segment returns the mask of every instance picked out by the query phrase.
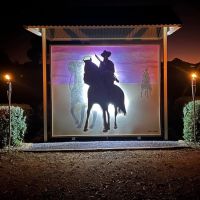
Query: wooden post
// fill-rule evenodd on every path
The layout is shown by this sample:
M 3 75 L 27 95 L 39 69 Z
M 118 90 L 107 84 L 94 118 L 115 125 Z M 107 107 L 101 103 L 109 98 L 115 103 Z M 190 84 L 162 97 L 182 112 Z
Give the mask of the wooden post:
M 46 29 L 44 28 L 42 28 L 42 57 L 43 73 L 43 119 L 44 135 L 44 142 L 47 142 L 47 82 L 46 67 L 47 67 L 46 62 Z
M 167 89 L 168 91 L 167 84 L 167 62 L 168 58 L 167 51 L 167 29 L 169 28 L 165 27 L 163 29 L 163 65 L 164 69 L 163 67 L 164 77 L 164 139 L 167 140 L 168 140 L 168 96 Z

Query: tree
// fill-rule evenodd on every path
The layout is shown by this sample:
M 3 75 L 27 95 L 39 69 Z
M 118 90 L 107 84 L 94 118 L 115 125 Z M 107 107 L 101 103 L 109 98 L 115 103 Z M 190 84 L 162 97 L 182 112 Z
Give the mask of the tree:
M 41 49 L 41 38 L 39 37 L 35 37 L 31 39 L 31 47 L 28 51 L 27 54 L 28 58 L 34 63 L 38 63 L 37 64 L 41 61 L 41 54 L 42 56 Z
M 1 48 L 0 51 L 0 66 L 4 67 L 9 66 L 13 65 L 12 64 L 12 62 L 7 54 L 8 53 L 5 53 Z

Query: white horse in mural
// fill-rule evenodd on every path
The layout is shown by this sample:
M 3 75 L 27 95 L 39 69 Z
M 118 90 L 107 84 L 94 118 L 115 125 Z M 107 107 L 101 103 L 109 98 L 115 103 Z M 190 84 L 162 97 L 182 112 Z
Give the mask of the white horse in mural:
M 77 128 L 81 128 L 83 124 L 84 117 L 86 109 L 86 104 L 84 100 L 84 90 L 83 71 L 83 62 L 81 61 L 73 61 L 69 63 L 68 68 L 69 71 L 71 76 L 70 77 L 69 89 L 70 91 L 70 112 L 74 122 L 75 123 Z M 93 120 L 91 125 L 90 128 L 92 128 L 94 127 L 97 116 L 97 112 L 93 112 Z
M 69 71 L 71 76 L 70 77 L 69 89 L 70 91 L 70 112 L 75 123 L 77 127 L 77 128 L 81 128 L 82 124 L 83 124 L 84 114 L 86 106 L 84 102 L 83 95 L 83 88 L 84 84 L 82 79 L 82 75 L 81 71 L 82 67 L 81 68 L 82 64 L 81 62 L 73 61 L 69 63 L 68 68 Z M 77 114 L 77 108 L 79 108 L 79 112 Z

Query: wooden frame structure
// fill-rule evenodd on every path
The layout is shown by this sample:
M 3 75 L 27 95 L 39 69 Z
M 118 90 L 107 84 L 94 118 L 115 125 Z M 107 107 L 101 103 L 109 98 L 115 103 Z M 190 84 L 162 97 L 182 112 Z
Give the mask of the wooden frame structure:
M 172 34 L 180 28 L 181 24 L 179 20 L 167 9 L 163 10 L 157 9 L 158 13 L 157 12 L 157 16 L 152 16 L 156 13 L 150 9 L 146 9 L 142 18 L 142 21 L 137 15 L 141 13 L 137 9 L 132 18 L 134 22 L 130 23 L 131 19 L 130 19 L 132 12 L 131 8 L 128 8 L 123 17 L 123 20 L 120 19 L 118 15 L 114 18 L 108 18 L 111 14 L 109 10 L 105 11 L 105 17 L 107 21 L 106 23 L 99 16 L 101 12 L 97 10 L 92 12 L 96 20 L 94 23 L 88 15 L 87 17 L 87 12 L 80 11 L 80 16 L 72 15 L 74 14 L 68 16 L 67 20 L 61 20 L 63 25 L 55 24 L 41 25 L 42 21 L 39 25 L 26 25 L 25 28 L 29 31 L 37 35 L 42 37 L 42 54 L 43 76 L 43 100 L 44 122 L 44 141 L 48 141 L 47 128 L 47 79 L 46 70 L 47 64 L 46 45 L 47 47 L 46 41 L 48 40 L 54 42 L 62 41 L 63 42 L 68 41 L 72 42 L 81 41 L 87 42 L 92 41 L 109 41 L 111 40 L 115 42 L 118 41 L 138 41 L 136 42 L 145 41 L 154 41 L 163 40 L 163 69 L 164 85 L 163 89 L 164 93 L 164 139 L 167 140 L 168 138 L 168 115 L 167 72 L 167 53 L 168 49 L 167 44 L 167 37 Z M 116 15 L 120 10 L 120 8 L 117 8 Z M 43 24 L 47 24 L 44 21 Z M 118 24 L 117 20 L 120 21 Z M 168 15 L 168 18 L 165 16 Z

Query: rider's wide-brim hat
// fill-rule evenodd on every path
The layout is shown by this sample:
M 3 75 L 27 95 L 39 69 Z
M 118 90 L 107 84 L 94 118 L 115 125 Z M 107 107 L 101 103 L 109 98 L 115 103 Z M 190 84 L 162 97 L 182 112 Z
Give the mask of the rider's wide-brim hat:
M 101 56 L 103 57 L 107 57 L 111 56 L 111 52 L 109 51 L 104 50 L 102 54 L 101 52 Z

